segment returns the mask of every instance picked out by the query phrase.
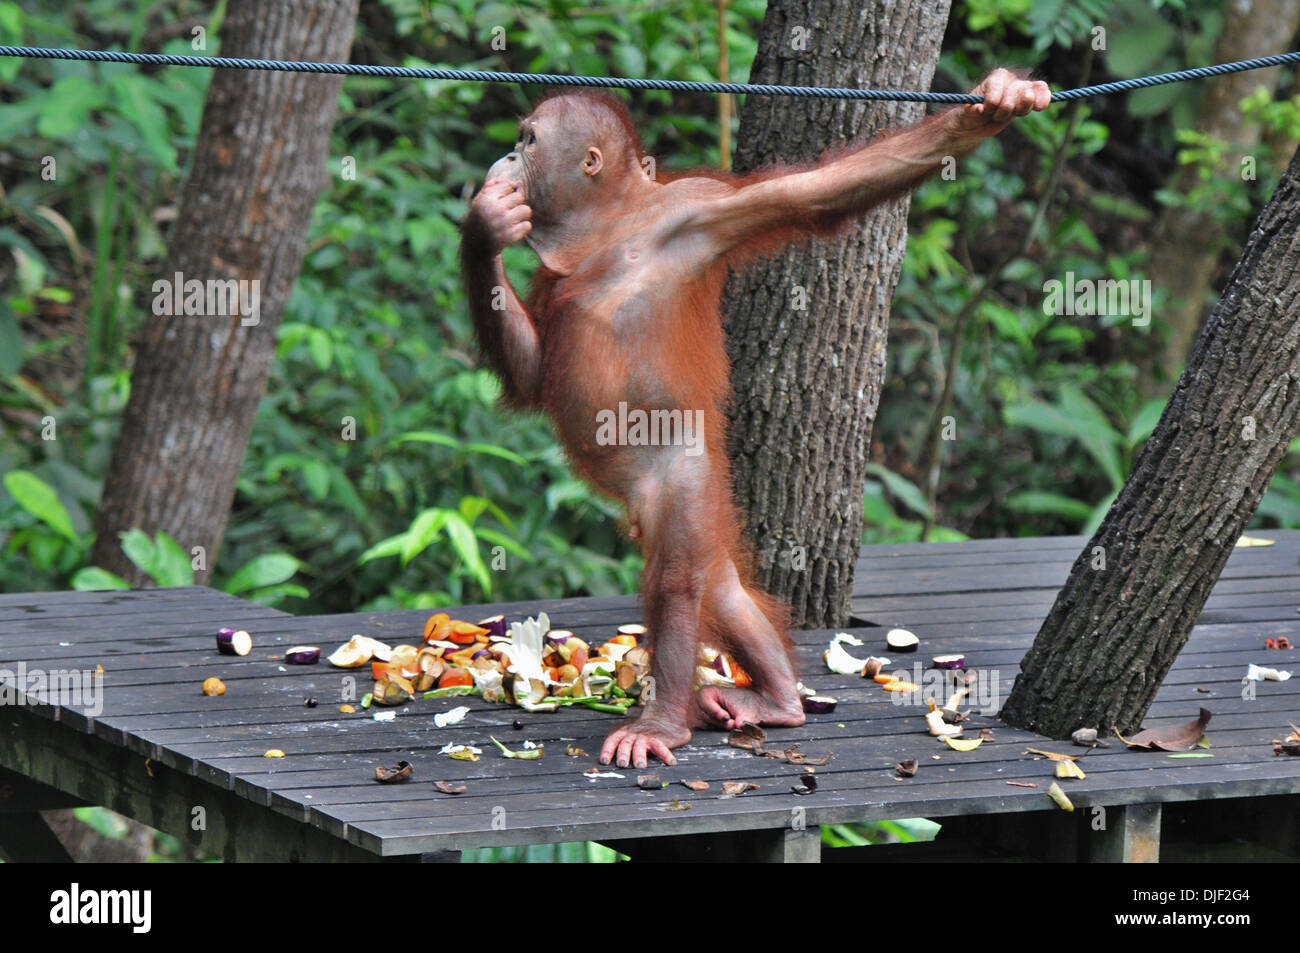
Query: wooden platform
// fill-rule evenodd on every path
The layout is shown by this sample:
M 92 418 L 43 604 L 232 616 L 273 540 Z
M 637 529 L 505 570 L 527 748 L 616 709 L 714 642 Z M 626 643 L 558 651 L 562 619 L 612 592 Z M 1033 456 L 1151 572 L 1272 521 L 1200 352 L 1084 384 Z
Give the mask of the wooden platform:
M 639 790 L 635 768 L 593 782 L 584 775 L 616 717 L 586 710 L 531 714 L 476 699 L 416 700 L 387 723 L 337 709 L 370 689 L 366 671 L 282 665 L 283 649 L 307 642 L 329 651 L 358 631 L 394 643 L 417 641 L 427 611 L 295 618 L 201 587 L 103 593 L 42 593 L 0 595 L 0 680 L 18 685 L 18 671 L 71 672 L 81 687 L 103 666 L 99 699 L 59 697 L 52 688 L 24 693 L 23 703 L 0 707 L 0 843 L 18 856 L 41 845 L 34 808 L 81 801 L 110 807 L 229 859 L 454 859 L 457 851 L 475 847 L 594 840 L 613 844 L 639 858 L 816 860 L 821 824 L 922 816 L 943 822 L 941 841 L 978 851 L 1083 859 L 1156 859 L 1164 805 L 1234 799 L 1217 812 L 1247 816 L 1255 841 L 1272 839 L 1283 857 L 1294 850 L 1300 759 L 1273 756 L 1270 743 L 1300 719 L 1300 680 L 1242 684 L 1248 662 L 1300 670 L 1300 652 L 1265 651 L 1264 639 L 1283 635 L 1300 644 L 1300 532 L 1258 532 L 1276 546 L 1235 550 L 1192 637 L 1152 707 L 1147 726 L 1187 721 L 1208 707 L 1213 757 L 1188 759 L 1128 750 L 1114 740 L 1082 759 L 1087 780 L 1063 782 L 1077 809 L 1066 815 L 1049 802 L 1050 764 L 1023 753 L 1029 746 L 1080 754 L 1082 750 L 1002 726 L 994 716 L 1084 537 L 866 547 L 859 565 L 854 606 L 866 653 L 884 654 L 882 626 L 905 625 L 924 640 L 916 657 L 894 656 L 896 669 L 947 652 L 963 652 L 988 694 L 989 711 L 973 724 L 992 728 L 995 740 L 970 753 L 952 752 L 926 733 L 920 705 L 902 705 L 872 682 L 826 673 L 820 657 L 831 632 L 795 634 L 805 682 L 841 702 L 833 715 L 811 718 L 806 727 L 769 731 L 769 745 L 799 744 L 812 757 L 834 752 L 810 797 L 790 793 L 803 769 L 725 746 L 723 732 L 699 731 L 674 768 L 652 767 L 670 786 L 658 791 Z M 472 607 L 452 612 L 465 618 L 550 614 L 553 625 L 601 641 L 640 615 L 634 599 L 623 597 Z M 255 648 L 246 659 L 217 656 L 213 636 L 222 624 L 248 628 Z M 546 745 L 540 762 L 500 758 L 488 736 L 517 748 L 526 739 Z M 374 767 L 405 759 L 415 765 L 412 781 L 390 786 L 373 781 Z M 437 752 L 448 742 L 472 744 L 485 751 L 478 763 L 457 762 Z M 472 709 L 464 723 L 440 730 L 432 717 L 463 703 Z M 754 781 L 760 789 L 729 799 L 719 797 L 723 781 Z M 204 698 L 198 685 L 211 674 L 226 681 L 226 695 Z M 906 757 L 919 760 L 918 776 L 899 781 L 893 766 Z M 459 797 L 436 792 L 437 779 L 467 784 Z M 695 794 L 678 781 L 708 780 L 711 789 Z M 591 754 L 566 757 L 569 743 Z

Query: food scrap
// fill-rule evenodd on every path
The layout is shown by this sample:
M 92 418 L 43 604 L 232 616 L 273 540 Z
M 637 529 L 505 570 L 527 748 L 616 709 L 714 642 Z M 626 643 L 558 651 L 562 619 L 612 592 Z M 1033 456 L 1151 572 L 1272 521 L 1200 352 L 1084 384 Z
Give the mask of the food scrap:
M 287 755 L 280 749 L 269 749 L 264 753 L 263 757 L 270 758 L 283 758 Z
M 659 790 L 667 786 L 665 781 L 664 783 L 658 774 L 646 774 L 642 775 L 638 775 L 636 781 L 637 787 L 643 790 Z
M 251 635 L 247 631 L 224 627 L 219 629 L 216 638 L 216 646 L 219 653 L 223 655 L 246 656 L 251 651 L 252 645 Z
M 442 793 L 453 795 L 461 794 L 467 790 L 466 784 L 456 784 L 452 782 L 442 781 L 434 782 L 434 787 Z
M 918 768 L 918 763 L 916 759 L 907 759 L 897 763 L 895 769 L 899 777 L 904 778 L 909 778 L 916 775 Z
M 791 792 L 796 795 L 809 795 L 815 793 L 817 785 L 816 777 L 810 775 L 804 775 L 799 778 L 800 784 L 791 787 Z
M 213 677 L 208 677 L 202 684 L 201 689 L 203 695 L 210 696 L 224 695 L 226 691 L 226 686 L 219 678 Z
M 1061 809 L 1070 812 L 1074 812 L 1074 806 L 1068 797 L 1060 787 L 1058 783 L 1054 781 L 1046 793 Z
M 709 783 L 702 780 L 682 780 L 680 783 L 687 788 L 696 792 L 701 792 L 709 789 Z
M 446 754 L 453 759 L 474 762 L 478 761 L 482 751 L 476 747 L 457 744 L 449 744 L 440 749 L 439 753 Z
M 1073 760 L 1064 759 L 1055 762 L 1054 774 L 1056 778 L 1065 779 L 1085 779 L 1086 775 Z
M 1289 671 L 1283 671 L 1275 668 L 1259 666 L 1251 663 L 1244 678 L 1251 681 L 1288 681 L 1293 674 Z
M 522 760 L 536 760 L 542 758 L 543 750 L 540 746 L 529 748 L 526 745 L 524 750 L 515 751 L 508 748 L 494 737 L 489 738 L 498 748 L 506 758 Z

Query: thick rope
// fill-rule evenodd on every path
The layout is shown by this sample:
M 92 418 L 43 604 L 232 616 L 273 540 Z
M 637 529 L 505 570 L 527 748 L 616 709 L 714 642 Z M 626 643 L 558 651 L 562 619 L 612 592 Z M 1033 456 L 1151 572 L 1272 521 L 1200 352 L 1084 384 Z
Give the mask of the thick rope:
M 966 104 L 981 103 L 983 98 L 972 94 L 866 89 L 830 88 L 633 78 L 578 76 L 415 67 L 404 67 L 144 53 L 9 46 L 0 46 L 0 56 L 173 66 L 280 71 L 475 82 L 485 82 L 719 93 L 820 98 Z M 1292 63 L 1300 63 L 1300 51 L 1129 79 L 1052 93 L 1053 103 Z

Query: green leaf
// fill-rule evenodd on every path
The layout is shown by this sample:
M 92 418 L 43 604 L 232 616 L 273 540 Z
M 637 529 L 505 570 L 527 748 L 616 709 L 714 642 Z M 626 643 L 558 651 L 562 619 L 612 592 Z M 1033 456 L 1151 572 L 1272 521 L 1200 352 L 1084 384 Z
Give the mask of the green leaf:
M 157 81 L 137 73 L 123 73 L 113 76 L 109 83 L 119 113 L 138 130 L 147 149 L 169 171 L 178 171 L 175 149 L 172 145 L 167 114 L 154 98 L 160 87 Z
M 0 382 L 7 381 L 15 376 L 25 362 L 24 347 L 17 319 L 4 299 L 0 299 Z M 22 387 L 22 382 L 14 381 L 16 387 Z
M 479 553 L 477 540 L 471 526 L 457 513 L 449 513 L 446 525 L 451 542 L 470 572 L 487 594 L 491 594 L 491 581 L 488 570 Z
M 145 532 L 137 528 L 119 533 L 122 549 L 135 566 L 150 578 L 154 578 L 157 565 L 157 550 L 154 542 Z
M 1129 426 L 1127 434 L 1127 442 L 1131 449 L 1149 437 L 1157 425 L 1167 403 L 1167 398 L 1155 398 L 1145 403 L 1135 416 Z
M 53 488 L 36 476 L 24 470 L 12 470 L 4 476 L 4 486 L 17 503 L 26 511 L 71 541 L 77 541 L 77 535 L 73 527 L 70 515 Z
M 46 94 L 37 126 L 38 134 L 48 138 L 61 138 L 73 134 L 87 122 L 90 112 L 107 104 L 103 88 L 80 76 L 70 75 L 58 80 Z
M 930 514 L 930 509 L 922 491 L 909 481 L 879 464 L 873 463 L 866 467 L 867 474 L 880 480 L 891 494 L 916 514 L 927 518 Z
M 498 457 L 521 466 L 527 466 L 527 460 L 518 454 L 505 448 L 483 443 L 470 443 L 464 445 L 465 451 Z
M 461 448 L 461 442 L 455 438 L 439 433 L 428 431 L 414 431 L 401 434 L 392 440 L 393 445 L 410 442 L 416 442 L 431 443 L 446 446 L 457 449 Z
M 163 587 L 193 585 L 194 579 L 190 557 L 171 536 L 161 531 L 156 534 L 155 551 L 155 569 L 153 576 L 156 585 Z
M 301 566 L 300 561 L 291 555 L 280 553 L 270 553 L 253 558 L 237 570 L 226 583 L 223 588 L 227 593 L 238 594 L 253 589 L 258 589 L 282 583 L 289 579 Z
M 405 535 L 405 540 L 401 550 L 403 567 L 407 565 L 412 559 L 435 541 L 439 537 L 451 511 L 439 508 L 431 508 L 420 513 L 412 523 Z
M 1011 495 L 1006 501 L 1007 507 L 1018 512 L 1042 514 L 1054 514 L 1082 522 L 1092 514 L 1094 507 L 1085 502 L 1056 493 L 1040 491 L 1022 491 Z
M 129 583 L 117 575 L 99 567 L 89 566 L 81 569 L 72 577 L 71 584 L 74 590 L 81 591 L 93 591 L 131 588 Z
M 396 555 L 402 552 L 408 533 L 403 533 L 389 537 L 369 548 L 361 555 L 358 561 L 358 565 L 364 564 L 375 559 Z

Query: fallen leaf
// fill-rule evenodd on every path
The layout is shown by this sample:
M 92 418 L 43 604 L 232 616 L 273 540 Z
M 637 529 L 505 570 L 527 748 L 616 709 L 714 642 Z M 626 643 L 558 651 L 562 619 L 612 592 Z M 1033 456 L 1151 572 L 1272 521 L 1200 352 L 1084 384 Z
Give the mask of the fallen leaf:
M 724 793 L 719 797 L 726 798 L 734 797 L 747 791 L 760 788 L 757 783 L 749 782 L 723 782 Z
M 757 725 L 746 725 L 731 732 L 728 738 L 728 745 L 735 747 L 751 750 L 765 740 L 765 734 Z
M 1117 737 L 1130 748 L 1139 748 L 1177 752 L 1187 752 L 1195 748 L 1212 716 L 1208 710 L 1202 708 L 1196 720 L 1185 724 L 1145 730 L 1130 738 L 1124 738 L 1116 727 L 1112 728 Z
M 1042 756 L 1054 761 L 1067 760 L 1073 761 L 1083 756 L 1074 756 L 1032 748 L 1027 748 L 1024 753 L 1030 753 Z
M 916 759 L 907 759 L 896 763 L 896 770 L 899 776 L 906 778 L 914 777 L 917 772 L 918 768 L 918 763 Z
M 800 779 L 800 784 L 791 787 L 791 792 L 796 795 L 809 795 L 815 793 L 817 784 L 816 778 L 810 775 L 803 775 Z
M 1061 809 L 1070 812 L 1074 812 L 1074 806 L 1068 797 L 1060 787 L 1059 784 L 1054 781 L 1046 793 Z
M 682 780 L 680 783 L 690 790 L 698 792 L 708 790 L 710 786 L 709 783 L 702 780 Z
M 406 761 L 399 761 L 395 767 L 377 766 L 375 770 L 376 781 L 383 783 L 391 783 L 405 780 L 409 778 L 413 769 L 412 765 Z
M 446 794 L 455 795 L 465 792 L 468 787 L 464 784 L 456 784 L 452 782 L 442 781 L 434 782 L 434 787 L 439 791 Z

